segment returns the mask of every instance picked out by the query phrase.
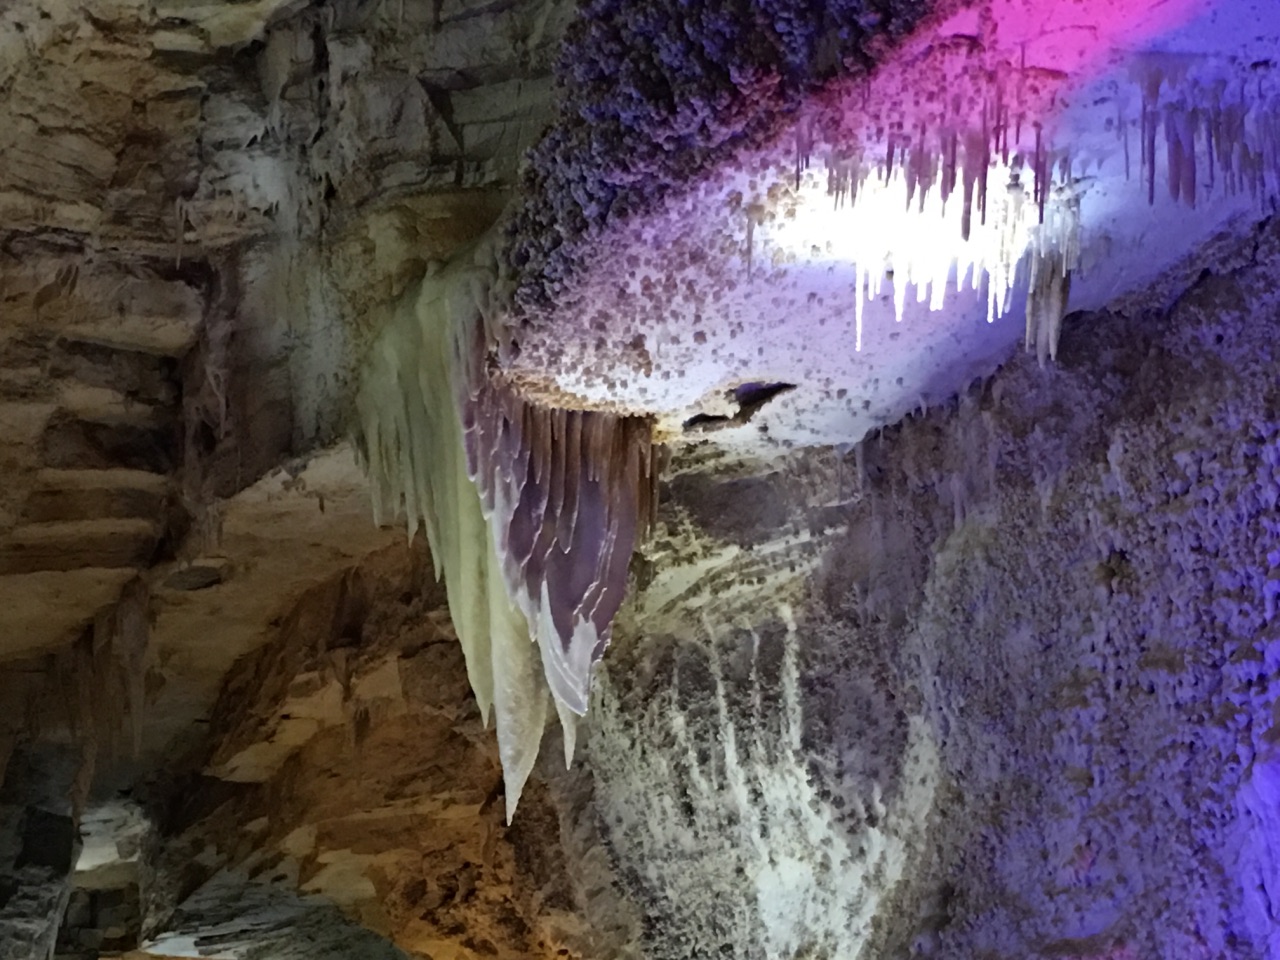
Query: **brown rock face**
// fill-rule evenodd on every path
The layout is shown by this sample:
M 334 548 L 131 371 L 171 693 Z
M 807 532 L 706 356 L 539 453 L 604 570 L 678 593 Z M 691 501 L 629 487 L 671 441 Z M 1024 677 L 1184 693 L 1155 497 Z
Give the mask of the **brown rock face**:
M 391 547 L 307 592 L 281 623 L 276 639 L 236 666 L 213 714 L 212 750 L 204 772 L 236 786 L 228 799 L 169 841 L 177 850 L 215 850 L 194 881 L 188 873 L 181 886 L 238 871 L 290 895 L 319 895 L 360 925 L 387 938 L 412 955 L 457 958 L 578 956 L 584 932 L 575 912 L 571 875 L 560 842 L 560 823 L 545 787 L 538 786 L 514 828 L 503 824 L 501 770 L 491 732 L 484 730 L 426 553 L 420 545 Z M 185 914 L 181 903 L 160 931 L 160 945 L 183 936 L 198 936 L 211 918 Z M 163 867 L 157 884 L 168 894 L 179 884 Z M 247 918 L 238 934 L 251 943 L 253 918 Z M 191 864 L 178 861 L 171 869 L 189 872 Z
M 24 0 L 8 6 L 0 23 L 0 127 L 9 132 L 0 148 L 0 303 L 0 460 L 7 482 L 0 494 L 0 577 L 56 571 L 145 569 L 174 555 L 190 527 L 208 541 L 216 500 L 233 494 L 288 458 L 333 440 L 341 427 L 350 365 L 384 305 L 401 294 L 431 259 L 446 256 L 487 228 L 503 206 L 521 148 L 535 136 L 547 108 L 549 57 L 564 10 L 554 5 L 512 6 L 478 22 L 470 8 L 398 11 L 346 1 L 315 11 L 296 3 L 149 4 L 122 0 L 64 3 Z M 16 643 L 15 651 L 66 645 L 65 621 L 87 624 L 103 605 L 91 585 L 113 579 L 101 574 L 65 580 L 68 604 L 47 630 Z
M 370 524 L 366 489 L 348 450 L 322 454 L 342 433 L 351 369 L 385 312 L 435 258 L 446 257 L 490 227 L 506 202 L 520 152 L 536 136 L 549 109 L 550 62 L 568 4 L 451 5 L 281 2 L 146 3 L 135 0 L 18 0 L 0 17 L 0 432 L 0 772 L 13 757 L 9 834 L 20 836 L 30 808 L 89 823 L 106 800 L 186 771 L 204 752 L 211 713 L 232 664 L 273 639 L 300 596 L 398 539 Z M 60 953 L 138 946 L 141 912 L 121 935 L 107 901 L 147 905 L 146 868 L 133 886 L 87 895 L 78 878 Z M 8 852 L 0 856 L 33 895 L 13 905 L 19 926 L 0 928 L 0 956 L 40 956 L 68 896 L 55 869 L 39 886 Z M 40 758 L 51 750 L 74 769 L 46 774 Z

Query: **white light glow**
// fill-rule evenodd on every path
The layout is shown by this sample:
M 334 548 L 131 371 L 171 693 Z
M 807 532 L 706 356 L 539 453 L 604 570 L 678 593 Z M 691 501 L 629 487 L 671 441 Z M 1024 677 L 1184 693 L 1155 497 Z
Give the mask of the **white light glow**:
M 1058 276 L 1063 282 L 1078 263 L 1080 248 L 1079 203 L 1069 182 L 1046 186 L 1043 205 L 1035 199 L 1036 188 L 1020 156 L 1005 162 L 997 158 L 986 171 L 986 189 L 981 192 L 974 177 L 967 189 L 926 188 L 918 182 L 919 161 L 898 164 L 889 172 L 886 163 L 866 175 L 844 173 L 840 182 L 850 186 L 833 189 L 835 163 L 829 160 L 822 171 L 811 169 L 800 179 L 795 216 L 764 219 L 752 238 L 762 259 L 776 251 L 786 258 L 815 258 L 855 265 L 856 350 L 861 350 L 865 301 L 879 297 L 886 282 L 891 286 L 896 320 L 901 322 L 909 296 L 936 312 L 945 309 L 949 290 L 985 288 L 989 323 L 1011 311 L 1015 285 L 1035 277 Z M 1055 332 L 1062 315 L 1048 316 L 1047 309 L 1065 310 L 1065 296 L 1041 296 L 1032 283 L 1027 303 L 1029 344 L 1039 344 L 1038 329 Z M 1056 347 L 1056 336 L 1045 343 L 1050 356 Z M 925 160 L 924 165 L 936 173 L 938 162 Z

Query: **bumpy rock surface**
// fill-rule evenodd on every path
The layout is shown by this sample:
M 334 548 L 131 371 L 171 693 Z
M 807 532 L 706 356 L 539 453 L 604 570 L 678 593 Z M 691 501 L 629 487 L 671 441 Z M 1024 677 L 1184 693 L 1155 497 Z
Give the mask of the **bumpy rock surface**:
M 631 634 L 608 658 L 590 743 L 596 802 L 621 875 L 646 916 L 645 956 L 1269 957 L 1275 954 L 1275 675 L 1280 466 L 1274 272 L 1280 250 L 1273 227 L 1253 244 L 1248 265 L 1202 279 L 1167 312 L 1070 317 L 1060 367 L 1042 370 L 1020 356 L 960 398 L 869 439 L 837 469 L 810 460 L 800 474 L 828 479 L 824 495 L 799 496 L 793 478 L 676 481 L 673 511 L 703 525 L 691 546 L 663 559 L 654 582 L 638 596 Z M 775 570 L 805 567 L 799 546 L 837 519 L 817 571 L 778 591 Z M 796 524 L 791 542 L 777 538 L 779 512 Z
M 710 440 L 675 458 L 655 538 L 633 565 L 635 589 L 600 673 L 574 771 L 546 750 L 512 828 L 501 823 L 499 769 L 422 556 L 396 548 L 319 588 L 287 619 L 277 640 L 237 672 L 215 711 L 213 752 L 205 768 L 219 802 L 161 830 L 168 908 L 152 913 L 156 947 L 198 934 L 252 890 L 267 889 L 276 914 L 329 931 L 355 920 L 415 956 L 748 957 L 1266 958 L 1275 952 L 1274 623 L 1280 553 L 1275 271 L 1280 238 L 1270 226 L 1165 309 L 1070 317 L 1056 368 L 1019 355 L 957 399 L 914 416 L 845 454 L 813 450 L 764 465 L 725 458 Z M 221 929 L 228 942 L 262 942 L 261 920 Z M 279 906 L 320 892 L 347 918 L 314 906 Z
M 864 70 L 936 5 L 930 0 L 842 0 L 817 6 L 784 0 L 756 3 L 727 2 L 635 4 L 614 0 L 584 2 L 566 34 L 558 72 L 563 111 L 530 155 L 517 214 L 511 225 L 510 260 L 522 277 L 516 299 L 526 307 L 550 307 L 573 273 L 591 259 L 590 241 L 606 226 L 648 209 L 654 202 L 699 174 L 764 141 L 820 82 L 838 71 Z
M 574 871 L 561 849 L 557 817 L 544 784 L 529 790 L 516 824 L 505 826 L 498 749 L 469 692 L 465 664 L 420 540 L 414 549 L 393 546 L 310 591 L 288 615 L 276 640 L 239 664 L 220 698 L 199 798 L 188 799 L 159 827 L 164 838 L 145 936 L 159 955 L 181 944 L 214 945 L 249 956 L 271 944 L 275 956 L 341 955 L 340 944 L 363 929 L 373 956 L 425 956 L 468 958 L 582 956 L 593 934 L 576 915 L 572 894 Z M 296 942 L 299 929 L 311 931 L 305 949 Z

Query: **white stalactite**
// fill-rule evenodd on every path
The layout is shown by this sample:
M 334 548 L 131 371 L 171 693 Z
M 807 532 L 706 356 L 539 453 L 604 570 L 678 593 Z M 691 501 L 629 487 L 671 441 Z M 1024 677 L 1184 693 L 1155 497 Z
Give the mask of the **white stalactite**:
M 488 365 L 502 328 L 499 275 L 492 247 L 484 242 L 475 252 L 429 273 L 386 330 L 367 361 L 357 402 L 361 447 L 373 485 L 375 520 L 405 512 L 410 536 L 424 527 L 438 576 L 444 576 L 452 619 L 467 662 L 468 676 L 485 720 L 494 713 L 510 818 L 536 759 L 552 694 L 564 732 L 566 764 L 572 761 L 576 715 L 586 714 L 592 668 L 607 646 L 610 626 L 625 589 L 630 557 L 655 508 L 660 449 L 652 444 L 649 419 L 547 406 L 527 399 Z

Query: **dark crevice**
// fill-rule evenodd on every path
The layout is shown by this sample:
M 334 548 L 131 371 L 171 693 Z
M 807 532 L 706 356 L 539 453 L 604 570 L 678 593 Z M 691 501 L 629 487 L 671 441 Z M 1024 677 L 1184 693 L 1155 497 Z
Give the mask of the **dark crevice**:
M 780 382 L 749 382 L 737 386 L 732 392 L 733 397 L 740 407 L 739 416 L 743 417 L 743 423 L 752 416 L 767 403 L 783 393 L 795 389 L 795 384 Z
M 686 433 L 713 431 L 746 424 L 767 404 L 778 396 L 795 388 L 795 383 L 751 381 L 738 385 L 727 392 L 727 398 L 739 406 L 733 415 L 699 413 L 683 422 L 683 428 Z
M 683 426 L 685 432 L 694 432 L 719 429 L 732 424 L 733 420 L 730 416 L 720 415 L 698 414 L 684 421 Z

